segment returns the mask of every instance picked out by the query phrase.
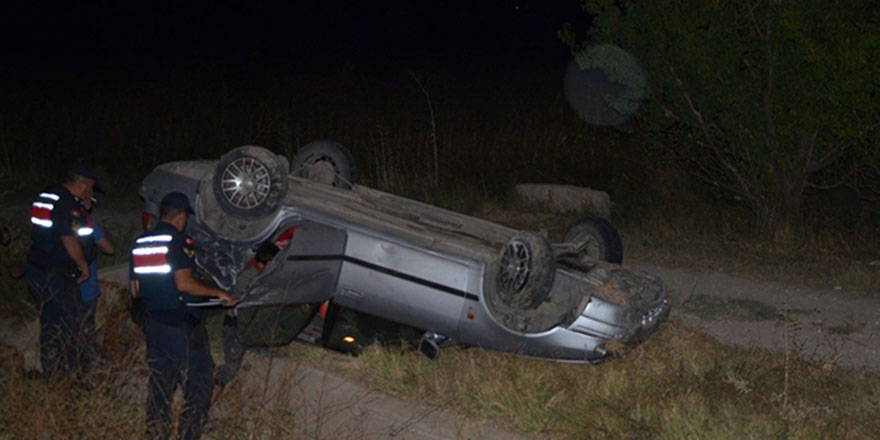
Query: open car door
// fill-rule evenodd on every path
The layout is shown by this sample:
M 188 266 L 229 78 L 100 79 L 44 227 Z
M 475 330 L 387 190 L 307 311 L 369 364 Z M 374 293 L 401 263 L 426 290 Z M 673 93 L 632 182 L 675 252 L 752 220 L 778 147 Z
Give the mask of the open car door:
M 292 224 L 296 229 L 294 237 L 253 281 L 251 285 L 236 307 L 241 342 L 246 345 L 280 345 L 290 343 L 314 317 L 321 303 L 331 298 L 336 289 L 347 238 L 346 231 L 315 223 Z

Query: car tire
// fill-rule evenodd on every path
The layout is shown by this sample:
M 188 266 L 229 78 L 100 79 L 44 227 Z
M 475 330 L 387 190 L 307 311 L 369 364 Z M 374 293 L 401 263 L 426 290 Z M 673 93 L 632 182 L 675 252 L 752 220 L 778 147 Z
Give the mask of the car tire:
M 351 189 L 355 183 L 357 176 L 355 161 L 350 151 L 339 143 L 329 140 L 318 140 L 310 142 L 302 147 L 293 158 L 290 168 L 295 176 L 306 178 L 318 182 L 342 188 Z
M 595 259 L 621 265 L 623 258 L 623 250 L 621 238 L 615 227 L 605 220 L 594 218 L 583 218 L 572 224 L 565 235 L 563 241 L 576 245 L 586 244 L 582 254 Z
M 242 219 L 260 219 L 275 213 L 287 192 L 287 164 L 281 158 L 265 148 L 256 146 L 240 146 L 223 155 L 216 166 L 212 181 L 213 195 L 223 211 L 232 216 Z
M 505 245 L 501 252 L 500 259 L 500 265 L 496 279 L 496 291 L 501 302 L 507 306 L 516 309 L 534 309 L 544 302 L 551 290 L 555 275 L 555 261 L 552 247 L 548 239 L 542 235 L 530 232 L 521 231 L 514 235 Z

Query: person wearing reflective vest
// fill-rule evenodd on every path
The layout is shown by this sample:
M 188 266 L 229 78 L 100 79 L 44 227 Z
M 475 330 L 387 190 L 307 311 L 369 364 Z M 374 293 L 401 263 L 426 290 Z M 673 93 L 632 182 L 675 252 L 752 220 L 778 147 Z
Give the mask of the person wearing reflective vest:
M 183 232 L 192 209 L 186 196 L 178 191 L 165 196 L 159 206 L 159 222 L 151 231 L 137 238 L 131 253 L 130 288 L 133 297 L 142 301 L 147 313 L 142 327 L 146 337 L 146 360 L 150 370 L 146 416 L 147 438 L 166 438 L 171 425 L 170 411 L 173 395 L 178 385 L 183 387 L 185 400 L 178 427 L 178 437 L 185 439 L 197 439 L 206 420 L 213 381 L 213 363 L 202 310 L 187 305 L 183 300 L 184 295 L 199 297 L 218 297 L 226 307 L 234 305 L 235 299 L 229 292 L 203 284 L 192 276 L 195 265 L 195 242 Z
M 92 218 L 82 202 L 92 198 L 95 192 L 103 192 L 97 181 L 97 176 L 91 167 L 80 164 L 71 168 L 62 184 L 49 187 L 41 192 L 31 206 L 32 244 L 27 257 L 27 276 L 28 286 L 40 313 L 40 359 L 44 377 L 52 380 L 84 378 L 82 374 L 88 367 L 89 349 L 83 330 L 85 311 L 77 285 L 89 278 L 88 257 L 94 250 Z

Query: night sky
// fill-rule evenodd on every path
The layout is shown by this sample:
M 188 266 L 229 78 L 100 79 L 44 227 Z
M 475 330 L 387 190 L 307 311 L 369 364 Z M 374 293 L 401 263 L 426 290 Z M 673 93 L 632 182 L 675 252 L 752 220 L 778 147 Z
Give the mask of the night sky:
M 569 52 L 554 34 L 565 22 L 584 23 L 585 17 L 575 0 L 553 2 L 500 0 L 476 1 L 338 1 L 292 0 L 284 2 L 189 2 L 173 1 L 55 2 L 23 2 L 5 6 L 3 31 L 5 71 L 43 72 L 108 71 L 131 69 L 162 70 L 198 62 L 241 63 L 286 66 L 325 62 L 355 62 L 376 67 L 394 63 L 414 68 L 462 63 L 501 62 L 525 65 L 548 62 L 562 64 Z
M 264 2 L 124 1 L 52 2 L 21 1 L 0 6 L 0 37 L 5 44 L 0 53 L 0 109 L 4 114 L 0 127 L 10 134 L 3 145 L 17 146 L 6 159 L 15 168 L 29 168 L 40 157 L 52 157 L 51 166 L 60 169 L 68 162 L 85 161 L 123 175 L 141 173 L 163 159 L 207 158 L 247 141 L 279 150 L 315 138 L 333 138 L 350 146 L 363 161 L 378 156 L 369 150 L 379 127 L 396 127 L 388 136 L 413 136 L 424 126 L 424 97 L 413 79 L 421 79 L 441 120 L 445 145 L 485 144 L 500 149 L 510 143 L 524 144 L 520 119 L 549 118 L 547 108 L 559 115 L 566 69 L 573 57 L 556 32 L 569 21 L 582 36 L 588 19 L 577 0 L 540 1 L 536 0 L 410 0 L 340 1 L 292 0 Z M 135 154 L 128 160 L 119 162 L 117 145 L 124 145 Z M 449 169 L 459 173 L 458 154 L 449 153 Z M 422 164 L 421 153 L 407 150 L 407 160 Z M 486 155 L 460 160 L 473 164 L 496 156 Z M 253 128 L 265 122 L 275 124 L 270 129 Z M 502 186 L 502 178 L 484 177 Z M 542 155 L 552 166 L 555 155 Z

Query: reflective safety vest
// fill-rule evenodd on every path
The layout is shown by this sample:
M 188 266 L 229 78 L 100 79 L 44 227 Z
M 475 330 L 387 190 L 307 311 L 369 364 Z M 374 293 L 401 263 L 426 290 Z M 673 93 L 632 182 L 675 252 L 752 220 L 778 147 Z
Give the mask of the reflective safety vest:
M 51 213 L 55 206 L 55 202 L 60 201 L 60 196 L 51 192 L 44 192 L 39 194 L 37 200 L 33 202 L 31 209 L 31 222 L 35 227 L 49 229 L 53 226 L 51 218 Z
M 60 243 L 60 239 L 57 233 L 53 218 L 53 213 L 56 209 L 70 209 L 71 204 L 74 208 L 73 212 L 67 212 L 59 213 L 66 217 L 71 216 L 71 229 L 79 241 L 88 260 L 92 260 L 95 254 L 94 237 L 94 226 L 91 216 L 78 201 L 73 204 L 64 202 L 62 198 L 64 193 L 69 197 L 74 197 L 65 191 L 59 192 L 58 186 L 54 189 L 48 189 L 40 194 L 32 204 L 30 212 L 30 219 L 33 226 L 32 237 L 33 241 L 32 254 L 31 259 L 36 259 L 41 266 L 50 267 L 65 263 L 69 258 Z M 64 205 L 69 208 L 59 208 Z
M 149 311 L 163 311 L 181 309 L 180 293 L 174 283 L 174 263 L 171 257 L 172 246 L 181 246 L 175 239 L 182 241 L 183 237 L 178 237 L 172 226 L 161 222 L 153 231 L 137 239 L 131 252 L 131 277 L 139 282 L 139 294 Z
M 53 226 L 51 214 L 55 207 L 55 203 L 60 200 L 60 196 L 51 192 L 44 192 L 39 194 L 37 200 L 32 203 L 31 212 L 31 222 L 35 228 L 40 228 L 50 230 Z M 90 214 L 84 209 L 82 210 L 84 218 L 80 221 L 75 219 L 72 223 L 72 228 L 77 236 L 81 238 L 91 237 L 94 232 L 94 226 Z
M 132 251 L 133 271 L 137 274 L 166 274 L 171 273 L 171 267 L 168 261 L 169 246 L 173 238 L 171 235 L 165 234 L 160 235 L 146 236 L 136 239 L 136 244 Z

